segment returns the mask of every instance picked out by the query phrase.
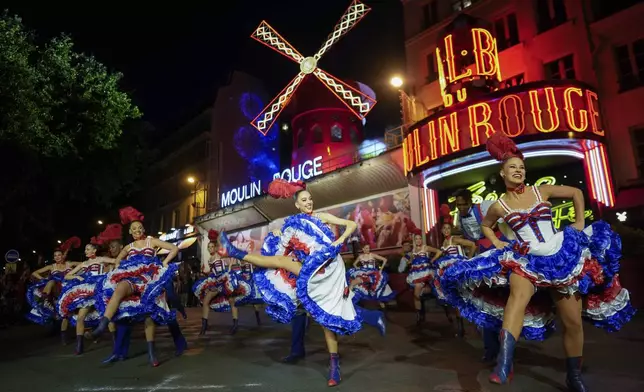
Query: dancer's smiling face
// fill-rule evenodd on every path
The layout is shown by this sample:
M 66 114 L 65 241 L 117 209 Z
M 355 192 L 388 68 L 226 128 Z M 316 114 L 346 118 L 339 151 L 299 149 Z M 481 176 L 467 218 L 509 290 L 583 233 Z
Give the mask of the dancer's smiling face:
M 313 199 L 311 195 L 308 191 L 304 190 L 299 192 L 296 196 L 296 200 L 295 205 L 298 210 L 303 213 L 310 214 L 313 212 Z
M 64 260 L 63 252 L 61 251 L 55 251 L 54 254 L 54 261 L 57 263 L 62 263 Z
M 210 255 L 214 255 L 216 252 L 217 248 L 215 243 L 214 242 L 210 242 L 208 245 L 208 251 Z
M 423 241 L 422 236 L 417 234 L 417 235 L 414 236 L 415 245 L 418 247 L 422 246 L 423 245 Z
M 504 181 L 507 187 L 516 187 L 522 184 L 525 180 L 525 173 L 526 175 L 525 165 L 523 160 L 517 157 L 512 157 L 514 158 L 510 158 L 503 163 L 500 174 Z
M 129 232 L 135 240 L 137 240 L 142 239 L 145 235 L 145 230 L 142 223 L 138 221 L 135 221 L 131 223 L 130 227 Z
M 85 248 L 85 254 L 87 258 L 90 258 L 96 255 L 96 251 L 97 251 L 95 246 L 91 244 L 87 244 Z
M 365 246 L 364 244 L 362 251 L 363 249 L 363 253 L 368 254 L 370 253 L 370 245 L 366 244 Z
M 446 237 L 446 238 L 450 236 L 452 231 L 452 227 L 451 224 L 447 223 L 443 224 L 441 231 L 444 237 Z

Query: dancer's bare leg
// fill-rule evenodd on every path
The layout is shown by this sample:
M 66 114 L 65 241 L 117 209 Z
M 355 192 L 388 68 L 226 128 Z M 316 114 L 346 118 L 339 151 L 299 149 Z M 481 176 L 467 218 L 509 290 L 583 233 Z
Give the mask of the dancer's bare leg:
M 337 334 L 323 327 L 322 327 L 328 351 L 331 354 L 337 354 L 338 352 L 338 345 Z
M 266 256 L 254 254 L 248 254 L 242 259 L 254 265 L 265 268 L 280 269 L 284 269 L 298 276 L 301 269 L 301 264 L 293 259 L 292 257 L 284 256 Z
M 505 307 L 502 328 L 510 332 L 516 340 L 518 339 L 522 330 L 525 312 L 525 310 L 530 300 L 534 293 L 534 287 L 530 281 L 518 274 L 512 273 L 510 277 L 510 295 Z
M 90 308 L 81 308 L 78 312 L 77 316 L 76 335 L 83 335 L 85 330 L 85 319 L 87 315 L 89 312 Z
M 563 327 L 563 345 L 566 357 L 583 357 L 584 335 L 582 320 L 582 301 L 578 295 L 572 295 L 568 296 L 552 291 L 551 294 L 556 305 L 557 313 L 561 319 Z
M 120 304 L 123 299 L 129 296 L 133 293 L 132 286 L 127 282 L 123 281 L 119 283 L 114 291 L 114 293 L 110 299 L 103 316 L 111 320 L 117 311 Z
M 213 298 L 217 296 L 219 293 L 219 291 L 209 291 L 204 298 L 202 308 L 202 318 L 204 319 L 208 319 L 210 309 L 210 305 L 209 305 Z
M 156 326 L 152 319 L 149 317 L 147 317 L 144 322 L 145 333 L 145 337 L 147 342 L 154 342 L 154 341 Z

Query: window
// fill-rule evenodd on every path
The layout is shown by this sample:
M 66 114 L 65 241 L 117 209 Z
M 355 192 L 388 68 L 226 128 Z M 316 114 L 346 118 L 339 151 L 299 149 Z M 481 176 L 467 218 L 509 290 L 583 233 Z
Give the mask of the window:
M 457 12 L 462 11 L 466 8 L 471 6 L 476 0 L 452 0 L 452 7 L 453 11 Z
M 644 176 L 644 126 L 637 127 L 631 128 L 631 136 L 634 153 L 635 162 L 638 169 L 639 175 L 640 177 Z
M 342 132 L 342 128 L 338 124 L 334 124 L 331 128 L 331 142 L 341 142 L 343 138 Z
M 301 148 L 304 146 L 305 142 L 305 136 L 303 128 L 299 128 L 297 131 L 296 140 L 297 138 L 297 148 Z
M 175 209 L 172 214 L 172 228 L 176 229 L 181 226 L 180 219 L 180 211 L 179 209 Z
M 432 52 L 426 56 L 426 62 L 427 72 L 426 83 L 428 84 L 438 80 L 438 75 L 437 66 L 435 58 L 435 54 L 436 53 Z
M 537 23 L 539 32 L 544 32 L 560 25 L 566 22 L 567 18 L 564 0 L 537 0 L 536 9 L 537 7 Z
M 524 83 L 524 74 L 519 74 L 505 80 L 501 82 L 500 88 L 503 89 L 518 86 Z
M 323 141 L 323 135 L 321 127 L 317 124 L 315 124 L 311 129 L 312 134 L 313 138 L 313 143 L 322 143 Z
M 163 213 L 160 215 L 159 226 L 159 232 L 165 232 L 165 228 L 164 226 L 165 224 L 164 219 L 165 215 Z
M 422 6 L 422 29 L 424 30 L 432 26 L 438 22 L 438 0 L 434 0 L 427 3 Z
M 545 64 L 546 79 L 575 79 L 575 75 L 574 62 L 573 55 L 569 55 L 549 63 Z
M 358 134 L 357 130 L 353 125 L 350 129 L 350 139 L 352 144 L 357 145 L 360 143 Z
M 644 0 L 622 0 L 618 1 L 596 0 L 592 0 L 591 6 L 595 21 L 602 19 L 623 10 L 628 8 L 636 4 L 644 2 Z
M 515 12 L 508 15 L 495 21 L 494 26 L 494 30 L 497 41 L 498 50 L 501 51 L 513 46 L 519 43 L 519 37 L 517 20 Z
M 617 65 L 618 81 L 620 88 L 620 92 L 630 90 L 644 84 L 644 39 L 640 39 L 629 44 L 616 47 L 615 50 L 615 56 Z

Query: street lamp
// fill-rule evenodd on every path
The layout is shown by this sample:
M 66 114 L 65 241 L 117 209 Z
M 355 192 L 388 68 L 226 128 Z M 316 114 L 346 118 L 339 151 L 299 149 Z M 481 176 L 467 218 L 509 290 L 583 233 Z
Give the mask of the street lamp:
M 60 240 L 57 241 L 58 244 L 62 244 L 62 241 Z
M 193 176 L 189 176 L 187 179 L 187 182 L 191 184 L 194 184 L 196 181 L 194 177 Z
M 390 83 L 393 87 L 398 88 L 400 88 L 403 84 L 404 83 L 402 78 L 398 76 L 395 76 L 390 79 Z
M 101 220 L 99 220 L 97 221 L 98 225 L 103 225 L 103 221 Z

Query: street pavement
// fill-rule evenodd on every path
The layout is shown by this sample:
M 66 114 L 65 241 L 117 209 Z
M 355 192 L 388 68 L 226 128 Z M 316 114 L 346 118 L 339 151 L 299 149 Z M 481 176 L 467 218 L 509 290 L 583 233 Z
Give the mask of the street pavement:
M 16 326 L 0 331 L 0 391 L 94 392 L 217 391 L 261 392 L 266 391 L 327 391 L 326 381 L 328 358 L 321 329 L 315 323 L 311 326 L 306 338 L 307 358 L 296 365 L 281 364 L 279 359 L 287 354 L 290 342 L 290 326 L 277 324 L 262 313 L 263 326 L 256 327 L 252 307 L 240 308 L 240 331 L 234 336 L 229 336 L 230 314 L 211 314 L 207 337 L 199 337 L 200 317 L 198 308 L 189 309 L 189 319 L 179 321 L 191 347 L 181 358 L 173 357 L 173 343 L 166 328 L 160 328 L 158 334 L 158 356 L 162 363 L 157 369 L 148 365 L 142 328 L 135 329 L 129 360 L 105 366 L 100 362 L 112 351 L 107 334 L 102 342 L 87 345 L 85 355 L 75 357 L 73 344 L 62 346 L 57 337 L 48 337 L 45 329 L 35 325 Z M 491 368 L 479 362 L 482 352 L 482 343 L 474 327 L 468 324 L 466 339 L 455 338 L 453 329 L 439 309 L 431 308 L 423 328 L 415 328 L 413 313 L 388 311 L 387 337 L 381 338 L 376 330 L 368 327 L 354 336 L 342 337 L 340 347 L 343 382 L 335 389 L 341 391 L 405 391 L 481 392 L 508 391 L 537 392 L 565 391 L 564 381 L 565 371 L 560 334 L 542 343 L 521 342 L 516 352 L 514 381 L 508 386 L 490 385 L 486 379 Z M 592 391 L 644 391 L 644 317 L 639 316 L 618 333 L 609 335 L 586 324 L 586 338 L 584 376 Z

